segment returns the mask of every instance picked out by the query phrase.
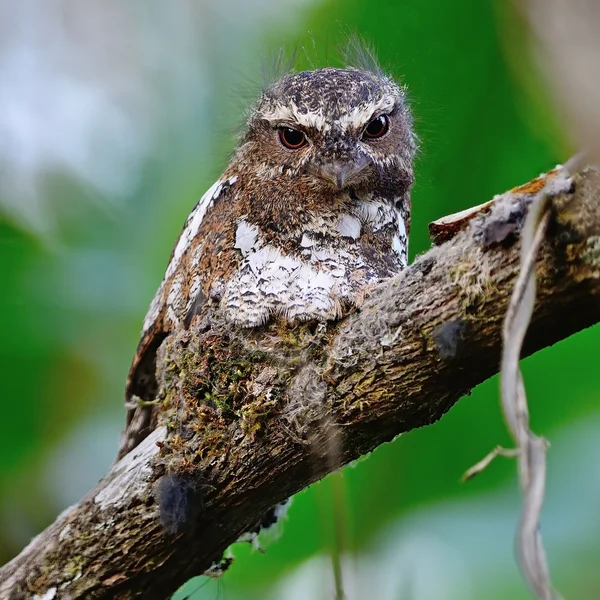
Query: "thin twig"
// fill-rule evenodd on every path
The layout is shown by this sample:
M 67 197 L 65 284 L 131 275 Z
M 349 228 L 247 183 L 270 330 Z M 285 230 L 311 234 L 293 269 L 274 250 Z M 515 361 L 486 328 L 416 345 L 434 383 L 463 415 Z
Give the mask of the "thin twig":
M 525 222 L 521 238 L 521 261 L 520 270 L 506 315 L 503 330 L 503 349 L 501 365 L 501 389 L 503 410 L 510 430 L 517 444 L 519 460 L 519 477 L 524 496 L 524 507 L 517 537 L 517 549 L 521 570 L 539 600 L 552 600 L 559 597 L 552 589 L 545 553 L 539 528 L 540 517 L 545 490 L 547 440 L 535 435 L 530 429 L 527 401 L 519 364 L 523 341 L 533 313 L 536 292 L 535 277 L 535 265 L 538 252 L 545 235 L 550 218 L 549 205 L 551 192 L 544 188 L 533 202 Z
M 493 460 L 499 456 L 510 458 L 514 458 L 518 456 L 520 452 L 518 449 L 508 449 L 500 446 L 497 446 L 483 458 L 465 472 L 461 478 L 461 482 L 465 482 L 479 474 L 488 467 Z

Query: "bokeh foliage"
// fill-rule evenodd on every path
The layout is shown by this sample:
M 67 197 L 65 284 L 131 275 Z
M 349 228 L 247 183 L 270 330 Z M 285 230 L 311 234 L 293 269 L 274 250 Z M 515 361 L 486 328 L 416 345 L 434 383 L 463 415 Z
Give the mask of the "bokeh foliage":
M 72 502 L 90 486 L 86 465 L 66 458 L 67 451 L 82 450 L 85 457 L 97 456 L 92 471 L 98 478 L 112 459 L 122 421 L 121 390 L 145 308 L 159 280 L 175 236 L 193 202 L 221 170 L 234 141 L 223 134 L 238 117 L 234 102 L 220 101 L 241 83 L 241 72 L 259 74 L 258 62 L 246 56 L 269 55 L 281 47 L 296 53 L 299 69 L 340 63 L 338 50 L 350 32 L 371 40 L 386 71 L 407 85 L 420 142 L 413 202 L 411 256 L 428 249 L 427 223 L 435 218 L 480 203 L 566 159 L 569 152 L 553 122 L 538 117 L 551 113 L 543 88 L 526 89 L 519 83 L 530 76 L 522 27 L 515 14 L 484 0 L 410 0 L 373 3 L 366 0 L 328 0 L 303 8 L 293 25 L 264 27 L 261 40 L 245 50 L 247 65 L 222 62 L 203 114 L 193 115 L 179 128 L 165 128 L 155 150 L 146 161 L 139 185 L 121 208 L 108 210 L 92 201 L 66 212 L 61 206 L 65 199 L 95 194 L 79 182 L 56 173 L 46 179 L 45 190 L 54 200 L 61 215 L 58 232 L 49 243 L 0 215 L 0 270 L 4 283 L 0 301 L 2 419 L 0 425 L 0 559 L 8 559 L 25 537 L 50 522 L 65 501 L 49 478 L 82 482 L 69 488 Z M 406 435 L 295 497 L 278 539 L 267 544 L 264 555 L 243 544 L 235 547 L 236 561 L 219 583 L 195 580 L 186 587 L 193 598 L 313 598 L 308 589 L 328 589 L 332 576 L 326 559 L 334 544 L 334 513 L 342 511 L 344 551 L 355 558 L 346 583 L 378 598 L 529 598 L 513 559 L 512 535 L 519 515 L 515 463 L 499 460 L 469 485 L 458 484 L 462 473 L 497 444 L 510 445 L 499 407 L 496 379 L 479 386 L 436 425 Z M 600 501 L 600 472 L 589 465 L 600 420 L 597 404 L 600 391 L 595 365 L 600 332 L 596 327 L 524 361 L 524 370 L 535 429 L 556 443 L 549 454 L 549 495 L 543 524 L 556 583 L 568 598 L 599 597 L 600 519 L 587 504 Z M 314 556 L 326 557 L 317 567 L 295 571 Z M 335 484 L 344 487 L 344 504 L 332 501 Z M 227 40 L 227 27 L 212 34 Z

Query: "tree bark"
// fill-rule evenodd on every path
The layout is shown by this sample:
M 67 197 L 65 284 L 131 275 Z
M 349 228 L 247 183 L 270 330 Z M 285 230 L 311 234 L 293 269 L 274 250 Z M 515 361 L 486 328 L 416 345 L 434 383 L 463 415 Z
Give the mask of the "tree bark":
M 600 321 L 600 178 L 595 170 L 585 169 L 569 180 L 560 169 L 496 198 L 471 215 L 439 226 L 435 238 L 447 240 L 419 257 L 405 272 L 374 289 L 360 309 L 333 324 L 288 326 L 276 322 L 260 330 L 238 332 L 217 325 L 202 331 L 174 333 L 160 347 L 158 369 L 159 392 L 153 433 L 115 465 L 92 492 L 61 515 L 18 556 L 0 570 L 0 598 L 166 598 L 188 579 L 207 571 L 242 534 L 256 528 L 269 509 L 335 469 L 367 453 L 401 433 L 435 422 L 461 397 L 499 370 L 502 322 L 519 266 L 519 232 L 532 197 L 554 181 L 551 223 L 536 264 L 538 283 L 536 307 L 524 346 L 526 356 Z M 165 511 L 165 493 L 185 499 L 183 510 Z M 158 499 L 163 504 L 162 521 L 172 533 L 167 532 L 159 517 Z

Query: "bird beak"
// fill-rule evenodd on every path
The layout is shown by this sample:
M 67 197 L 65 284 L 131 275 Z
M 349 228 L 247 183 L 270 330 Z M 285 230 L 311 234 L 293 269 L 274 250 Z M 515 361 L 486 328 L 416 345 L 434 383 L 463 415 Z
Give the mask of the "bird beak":
M 315 165 L 308 170 L 323 179 L 335 185 L 339 190 L 343 189 L 346 183 L 367 167 L 368 163 L 368 158 L 362 155 L 353 160 L 343 161 L 338 160 L 322 164 Z

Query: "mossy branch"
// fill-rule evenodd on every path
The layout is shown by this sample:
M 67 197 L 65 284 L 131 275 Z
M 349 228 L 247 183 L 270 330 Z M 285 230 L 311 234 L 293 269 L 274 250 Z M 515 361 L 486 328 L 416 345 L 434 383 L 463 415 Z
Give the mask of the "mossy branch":
M 269 509 L 330 472 L 402 433 L 435 422 L 462 396 L 499 370 L 502 324 L 519 265 L 519 234 L 532 199 L 548 182 L 563 175 L 559 170 L 499 197 L 477 210 L 433 227 L 436 239 L 445 241 L 417 259 L 404 273 L 373 291 L 360 310 L 333 325 L 286 327 L 278 322 L 260 331 L 236 332 L 216 327 L 204 332 L 178 332 L 166 340 L 159 353 L 156 428 L 138 447 L 124 457 L 82 501 L 62 514 L 15 559 L 0 569 L 0 598 L 166 598 L 190 577 L 206 572 L 241 534 L 255 528 Z M 539 350 L 600 321 L 600 176 L 589 168 L 578 173 L 552 196 L 548 233 L 537 257 L 537 304 L 524 345 L 524 355 Z M 178 476 L 190 483 L 188 521 L 182 533 L 168 533 L 160 522 L 156 498 L 176 484 Z M 179 522 L 167 529 L 182 531 Z

